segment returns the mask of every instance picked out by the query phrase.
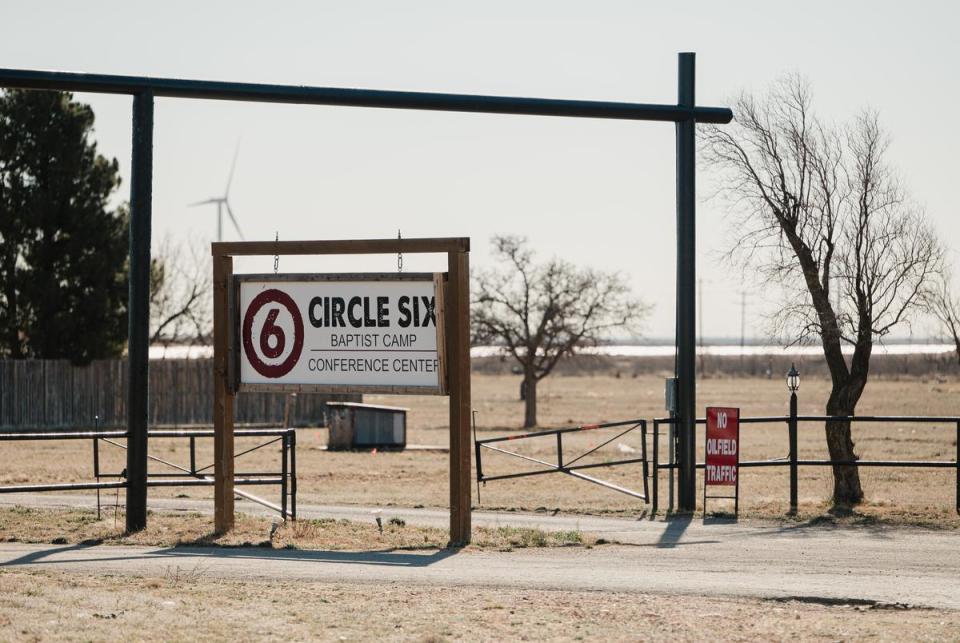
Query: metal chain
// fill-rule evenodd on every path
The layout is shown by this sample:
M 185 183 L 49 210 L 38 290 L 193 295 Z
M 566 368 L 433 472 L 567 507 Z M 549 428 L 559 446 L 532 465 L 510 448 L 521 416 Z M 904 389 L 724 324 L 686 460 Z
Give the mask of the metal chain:
M 397 256 L 397 265 L 398 273 L 402 273 L 403 265 L 403 259 L 402 252 L 398 251 Z M 401 239 L 401 232 L 399 228 L 397 238 L 399 242 Z
M 278 249 L 279 235 L 277 230 L 275 238 L 275 244 L 274 267 L 274 273 L 277 275 L 279 267 L 279 254 Z

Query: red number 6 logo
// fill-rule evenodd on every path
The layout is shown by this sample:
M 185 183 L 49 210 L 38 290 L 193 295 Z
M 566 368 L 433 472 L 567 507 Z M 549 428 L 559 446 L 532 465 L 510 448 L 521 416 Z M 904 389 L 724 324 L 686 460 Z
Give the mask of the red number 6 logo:
M 244 351 L 250 363 L 259 374 L 269 378 L 278 378 L 290 372 L 297 363 L 302 352 L 304 337 L 304 327 L 302 317 L 294 301 L 288 294 L 276 289 L 269 289 L 258 294 L 250 304 L 244 317 L 242 329 L 242 340 Z M 278 304 L 287 310 L 292 317 L 294 328 L 294 333 L 292 350 L 285 360 L 278 364 L 267 364 L 261 359 L 254 348 L 252 332 L 254 318 L 259 311 L 270 303 Z M 284 351 L 286 344 L 286 337 L 283 329 L 275 323 L 280 313 L 280 308 L 273 307 L 268 313 L 261 330 L 258 345 L 265 358 L 273 359 L 279 357 Z M 271 337 L 276 341 L 271 348 L 269 340 Z

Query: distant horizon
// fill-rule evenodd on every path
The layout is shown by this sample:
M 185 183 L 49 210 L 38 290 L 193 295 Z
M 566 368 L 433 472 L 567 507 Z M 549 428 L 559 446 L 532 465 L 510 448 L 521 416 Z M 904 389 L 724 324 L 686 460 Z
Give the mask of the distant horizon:
M 896 345 L 953 345 L 946 337 L 930 336 L 922 337 L 910 336 L 893 336 L 886 338 L 873 340 L 875 344 Z M 616 337 L 601 341 L 602 345 L 646 346 L 674 345 L 674 338 L 666 336 L 649 336 L 651 337 L 631 338 Z M 780 339 L 760 336 L 744 337 L 744 346 L 784 346 L 792 342 Z M 740 345 L 740 337 L 726 336 L 705 336 L 701 341 L 698 337 L 698 344 L 718 346 Z M 820 345 L 814 340 L 801 345 Z
M 811 356 L 822 354 L 821 348 L 815 344 L 788 347 L 782 344 L 762 343 L 744 344 L 744 350 L 740 352 L 739 341 L 722 343 L 705 343 L 697 347 L 697 355 L 716 356 L 766 356 L 770 355 Z M 671 340 L 658 343 L 653 341 L 642 343 L 623 343 L 611 342 L 602 344 L 594 348 L 580 349 L 577 354 L 593 354 L 623 357 L 665 357 L 673 355 L 674 345 Z M 954 344 L 940 342 L 920 342 L 915 340 L 909 343 L 885 342 L 878 345 L 876 355 L 946 354 L 954 352 Z M 150 346 L 150 359 L 199 359 L 213 357 L 213 346 L 206 344 L 173 344 L 167 345 L 155 344 Z M 503 345 L 471 345 L 471 355 L 475 358 L 502 355 Z M 844 354 L 851 354 L 854 348 L 848 344 L 843 347 Z

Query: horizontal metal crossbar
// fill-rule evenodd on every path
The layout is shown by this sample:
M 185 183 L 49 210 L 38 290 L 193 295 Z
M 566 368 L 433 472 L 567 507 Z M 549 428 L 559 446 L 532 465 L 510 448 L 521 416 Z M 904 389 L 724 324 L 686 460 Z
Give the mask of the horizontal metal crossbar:
M 936 468 L 957 468 L 957 463 L 953 461 L 926 461 L 892 460 L 888 461 L 866 460 L 845 460 L 841 461 L 821 460 L 797 460 L 797 466 L 844 466 L 853 465 L 871 467 L 890 467 L 895 468 L 899 467 Z M 777 459 L 773 460 L 751 461 L 740 461 L 738 467 L 762 467 L 789 466 L 791 462 L 787 459 Z M 657 469 L 677 469 L 680 465 L 675 464 L 659 464 Z M 705 468 L 705 463 L 697 463 L 696 468 L 701 469 Z
M 187 429 L 185 430 L 153 430 L 148 432 L 148 436 L 154 438 L 200 437 L 206 437 L 213 438 L 215 434 L 213 430 L 202 429 L 192 430 Z M 285 435 L 293 429 L 241 429 L 233 431 L 234 437 L 275 437 Z
M 675 105 L 459 94 L 248 83 L 34 70 L 0 69 L 0 86 L 13 88 L 121 94 L 131 95 L 149 92 L 158 97 L 378 108 L 461 112 L 677 122 L 692 120 L 705 123 L 723 124 L 732 121 L 732 110 L 720 107 L 686 107 Z
M 87 439 L 102 438 L 126 438 L 129 434 L 125 431 L 89 431 L 83 432 L 32 433 L 10 432 L 0 433 L 0 441 L 20 441 L 53 440 Z
M 127 485 L 126 480 L 122 482 L 95 482 L 73 483 L 60 483 L 4 486 L 0 488 L 0 493 L 20 493 L 54 491 L 90 490 L 97 489 L 112 489 L 125 488 Z
M 0 441 L 30 441 L 53 440 L 127 438 L 129 434 L 125 431 L 88 431 L 46 432 L 19 432 L 13 431 L 0 433 Z M 154 430 L 148 431 L 148 437 L 153 438 L 204 437 L 214 438 L 214 431 L 202 429 L 195 430 Z M 242 429 L 233 431 L 236 437 L 273 437 L 285 435 L 291 429 Z
M 150 478 L 182 478 L 187 475 L 194 476 L 188 469 L 182 469 L 178 467 L 178 472 L 150 472 Z M 235 477 L 246 477 L 250 478 L 265 477 L 274 477 L 278 479 L 283 475 L 281 472 L 235 472 Z M 104 473 L 102 472 L 98 474 L 100 478 L 125 478 L 125 473 Z
M 148 479 L 147 486 L 166 487 L 164 486 L 177 487 L 208 486 L 213 486 L 215 482 L 212 477 L 205 477 L 203 478 L 163 479 Z M 234 485 L 276 485 L 281 484 L 283 478 L 279 477 L 249 478 L 234 478 Z
M 800 422 L 857 422 L 880 423 L 955 423 L 960 422 L 960 416 L 838 416 L 798 415 L 796 419 Z M 753 417 L 739 417 L 739 424 L 752 424 L 790 422 L 790 416 L 755 416 Z M 653 423 L 667 425 L 677 424 L 678 420 L 674 418 L 656 418 Z M 706 425 L 706 418 L 696 418 L 696 425 Z
M 640 463 L 644 462 L 644 458 L 636 458 L 598 463 L 592 463 L 579 465 L 558 467 L 548 463 L 543 463 L 550 469 L 542 470 L 534 470 L 508 474 L 486 475 L 480 480 L 484 482 L 523 477 L 560 472 L 567 472 L 585 469 Z M 507 451 L 497 450 L 508 455 L 516 455 Z
M 477 440 L 476 443 L 482 445 L 492 443 L 508 441 L 552 435 L 601 429 L 623 426 L 634 425 L 638 426 L 647 422 L 643 419 L 635 419 L 631 420 L 621 421 L 615 422 L 591 424 L 584 424 L 573 427 L 546 430 L 515 435 Z

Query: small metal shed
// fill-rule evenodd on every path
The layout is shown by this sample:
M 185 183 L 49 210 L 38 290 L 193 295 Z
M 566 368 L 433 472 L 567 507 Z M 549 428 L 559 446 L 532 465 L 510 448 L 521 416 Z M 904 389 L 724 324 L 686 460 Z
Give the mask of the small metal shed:
M 374 449 L 403 450 L 406 445 L 406 422 L 407 408 L 345 402 L 330 402 L 327 404 L 329 425 L 328 450 Z

